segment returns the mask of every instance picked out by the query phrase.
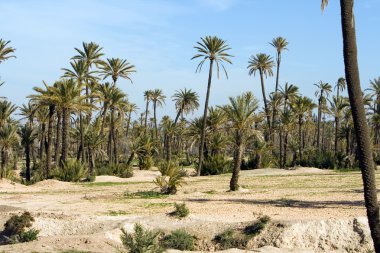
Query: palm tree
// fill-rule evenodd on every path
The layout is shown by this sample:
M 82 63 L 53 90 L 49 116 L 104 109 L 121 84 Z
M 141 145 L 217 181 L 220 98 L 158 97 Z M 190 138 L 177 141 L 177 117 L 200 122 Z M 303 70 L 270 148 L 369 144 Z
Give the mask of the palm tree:
M 12 55 L 15 51 L 16 49 L 12 47 L 9 47 L 8 44 L 12 41 L 8 41 L 1 39 L 0 40 L 0 63 L 11 58 L 16 58 L 16 56 Z
M 106 121 L 106 118 L 109 107 L 110 100 L 111 98 L 111 94 L 115 88 L 115 87 L 108 82 L 106 82 L 106 83 L 98 85 L 95 92 L 97 97 L 102 104 L 103 102 L 102 111 L 101 109 L 102 120 L 100 134 L 103 135 L 104 133 L 104 129 Z
M 98 66 L 104 62 L 100 59 L 104 54 L 101 52 L 103 48 L 101 47 L 97 44 L 93 42 L 88 43 L 84 42 L 82 43 L 83 49 L 83 50 L 76 48 L 74 49 L 79 53 L 71 59 L 76 60 L 81 60 L 85 61 L 88 67 L 91 68 L 94 63 L 97 67 Z
M 145 91 L 144 92 L 144 99 L 146 102 L 145 114 L 144 125 L 144 131 L 146 134 L 147 130 L 147 124 L 149 108 L 149 104 L 151 100 L 152 92 L 152 90 L 147 90 Z
M 326 100 L 326 98 L 332 90 L 332 88 L 330 84 L 320 81 L 319 83 L 315 84 L 314 84 L 318 89 L 315 93 L 315 94 L 318 98 L 318 110 L 317 129 L 317 149 L 320 150 L 320 128 L 322 116 L 322 108 L 323 104 Z
M 89 166 L 89 175 L 94 177 L 95 160 L 95 156 L 103 156 L 106 154 L 105 153 L 101 147 L 105 140 L 103 135 L 100 134 L 100 132 L 99 121 L 98 120 L 88 126 L 85 131 L 85 141 L 87 148 L 88 146 Z
M 194 111 L 198 109 L 199 105 L 199 98 L 198 94 L 190 89 L 188 91 L 185 87 L 184 90 L 180 90 L 175 92 L 175 93 L 172 97 L 176 107 L 177 113 L 174 123 L 177 124 L 179 117 L 183 114 L 187 114 Z
M 379 206 L 377 198 L 376 180 L 370 138 L 366 118 L 362 93 L 360 83 L 359 70 L 357 56 L 356 33 L 354 18 L 354 0 L 340 0 L 341 12 L 341 20 L 343 39 L 343 52 L 345 67 L 345 74 L 352 113 L 358 146 L 359 165 L 362 172 L 365 204 L 367 209 L 367 216 L 376 253 L 380 253 L 380 221 Z M 322 9 L 328 4 L 328 0 L 322 0 Z
M 19 137 L 17 133 L 17 128 L 15 124 L 5 124 L 7 125 L 3 125 L 0 129 L 0 136 L 1 156 L 0 179 L 2 179 L 5 175 L 6 177 L 6 171 L 8 164 L 8 159 L 10 155 L 12 152 L 14 146 L 18 143 Z
M 164 103 L 165 105 L 165 100 L 166 96 L 164 94 L 163 96 L 163 91 L 160 89 L 156 89 L 151 92 L 151 100 L 153 104 L 154 116 L 154 121 L 155 135 L 156 141 L 158 138 L 158 134 L 157 121 L 156 112 L 157 106 L 162 107 Z
M 335 120 L 335 132 L 334 147 L 335 159 L 337 158 L 337 154 L 341 151 L 338 148 L 338 134 L 340 126 L 340 119 L 342 118 L 344 111 L 347 106 L 349 106 L 347 99 L 344 98 L 339 96 L 340 97 L 335 97 L 334 95 L 331 102 L 330 100 L 330 107 L 331 105 L 330 111 L 333 116 L 334 116 Z
M 30 149 L 33 142 L 37 137 L 37 133 L 35 129 L 31 128 L 28 124 L 24 124 L 26 125 L 20 127 L 19 132 L 19 134 L 21 138 L 21 143 L 24 147 L 25 151 L 26 165 L 26 180 L 29 181 L 30 181 L 31 177 L 30 164 Z
M 68 151 L 69 130 L 70 116 L 71 112 L 78 111 L 86 111 L 94 107 L 85 103 L 86 96 L 81 95 L 81 87 L 72 79 L 62 79 L 56 83 L 56 85 L 52 87 L 53 91 L 52 91 L 55 95 L 55 100 L 57 104 L 62 110 L 62 151 L 60 161 L 61 166 L 66 162 Z
M 248 63 L 249 75 L 256 74 L 256 71 L 259 71 L 261 83 L 262 93 L 264 105 L 265 112 L 267 119 L 268 130 L 270 131 L 271 126 L 269 110 L 267 102 L 264 80 L 264 74 L 266 78 L 269 74 L 269 76 L 273 76 L 273 73 L 272 68 L 274 67 L 274 63 L 272 57 L 268 55 L 263 53 L 260 53 L 255 56 L 251 56 Z M 267 133 L 265 136 L 265 140 L 268 141 L 269 137 Z
M 115 86 L 117 81 L 119 77 L 130 80 L 132 83 L 132 79 L 130 78 L 130 74 L 134 72 L 136 72 L 135 67 L 135 66 L 130 64 L 127 60 L 123 60 L 119 58 L 107 58 L 107 61 L 103 63 L 100 65 L 101 73 L 104 79 L 108 78 L 106 77 L 111 77 L 113 81 L 113 83 Z
M 346 88 L 346 80 L 342 77 L 340 77 L 337 82 L 335 86 L 336 92 L 337 90 L 337 95 L 335 96 L 339 97 L 340 95 L 340 91 L 342 91 L 343 92 Z
M 138 109 L 139 109 L 136 104 L 132 103 L 128 103 L 126 106 L 125 111 L 128 115 L 127 117 L 126 130 L 126 139 L 128 138 L 130 126 L 131 121 L 131 117 L 132 113 L 137 113 Z
M 281 37 L 274 38 L 270 44 L 271 45 L 276 49 L 276 58 L 277 64 L 276 79 L 276 83 L 275 92 L 277 92 L 279 87 L 279 72 L 281 61 L 281 54 L 283 50 L 288 50 L 287 45 L 288 47 L 289 42 L 284 38 L 280 36 Z
M 304 97 L 300 96 L 295 99 L 291 105 L 293 113 L 298 117 L 298 139 L 299 157 L 299 161 L 302 161 L 302 146 L 303 148 L 302 142 L 303 144 L 302 135 L 302 128 L 306 116 L 310 116 L 311 112 L 311 111 L 315 106 L 315 105 L 312 101 L 312 100 L 307 97 Z
M 7 123 L 10 123 L 10 119 L 11 114 L 13 114 L 17 108 L 17 106 L 6 100 L 0 100 L 0 128 Z
M 230 191 L 236 191 L 239 187 L 238 182 L 240 169 L 245 145 L 248 138 L 252 133 L 252 126 L 256 117 L 254 114 L 258 107 L 258 101 L 251 92 L 247 92 L 240 96 L 234 97 L 229 97 L 230 104 L 220 108 L 225 112 L 225 113 L 231 126 L 229 126 L 234 133 L 234 144 L 235 149 L 234 154 L 234 163 L 230 185 Z
M 51 166 L 51 151 L 53 131 L 54 116 L 56 108 L 56 105 L 57 101 L 54 93 L 54 89 L 50 87 L 44 82 L 45 89 L 39 88 L 40 87 L 36 87 L 32 88 L 39 94 L 27 96 L 33 100 L 31 101 L 36 101 L 39 106 L 48 106 L 49 110 L 48 123 L 48 129 L 46 145 L 46 161 L 45 176 L 49 178 Z
M 206 60 L 209 60 L 210 64 L 209 69 L 209 73 L 207 89 L 204 111 L 203 118 L 202 133 L 201 140 L 199 148 L 199 159 L 197 175 L 199 176 L 201 172 L 202 165 L 203 159 L 203 147 L 205 140 L 205 131 L 209 99 L 211 88 L 212 75 L 213 71 L 213 67 L 214 61 L 216 65 L 217 75 L 219 79 L 220 66 L 222 67 L 227 79 L 228 77 L 227 72 L 222 62 L 226 62 L 232 64 L 230 57 L 234 57 L 226 52 L 231 49 L 230 48 L 227 43 L 223 40 L 215 36 L 206 36 L 205 38 L 201 38 L 201 42 L 197 42 L 197 45 L 193 47 L 199 52 L 194 56 L 190 59 L 203 58 L 196 68 L 196 72 L 201 71 L 203 65 Z
M 341 12 L 341 19 L 343 39 L 343 51 L 345 66 L 345 73 L 348 91 L 358 146 L 359 165 L 361 169 L 362 173 L 364 189 L 364 195 L 370 229 L 376 253 L 380 253 L 380 220 L 379 207 L 377 197 L 376 183 L 373 159 L 369 134 L 366 118 L 362 93 L 360 83 L 359 71 L 357 55 L 356 35 L 354 17 L 354 0 L 340 0 Z M 322 9 L 328 4 L 328 0 L 322 0 Z

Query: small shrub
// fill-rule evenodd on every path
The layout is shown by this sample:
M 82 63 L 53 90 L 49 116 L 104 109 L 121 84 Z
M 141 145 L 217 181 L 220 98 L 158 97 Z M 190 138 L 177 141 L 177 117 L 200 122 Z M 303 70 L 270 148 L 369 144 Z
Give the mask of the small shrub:
M 224 155 L 213 155 L 215 156 L 210 156 L 205 159 L 202 164 L 201 175 L 218 175 L 230 172 L 231 170 L 231 164 Z
M 173 231 L 162 239 L 161 242 L 162 247 L 166 249 L 174 249 L 184 251 L 190 251 L 194 250 L 195 237 L 191 235 L 184 230 L 183 229 L 180 229 Z
M 70 182 L 78 182 L 82 179 L 87 177 L 88 173 L 86 166 L 79 161 L 75 159 L 71 159 L 67 161 L 63 164 L 62 168 L 56 168 L 54 172 L 53 171 L 54 178 L 55 178 L 61 181 Z
M 145 156 L 140 156 L 139 159 L 139 166 L 140 170 L 148 170 L 154 165 L 154 161 L 152 156 L 150 155 L 143 155 Z
M 250 236 L 248 237 L 253 237 L 261 233 L 262 231 L 270 220 L 270 217 L 265 215 L 265 216 L 260 217 L 258 220 L 251 225 L 245 227 L 243 231 L 245 235 Z
M 175 194 L 177 191 L 178 187 L 182 186 L 185 182 L 184 179 L 187 175 L 186 171 L 184 169 L 177 167 L 170 167 L 167 172 L 167 176 L 158 176 L 154 181 L 154 182 L 160 189 L 162 194 Z
M 164 160 L 159 163 L 158 168 L 162 176 L 166 176 L 169 174 L 167 174 L 170 169 L 174 167 L 179 167 L 179 164 L 175 161 L 172 160 L 168 161 Z
M 21 215 L 14 215 L 5 223 L 3 232 L 1 233 L 0 244 L 11 244 L 36 240 L 39 232 L 38 230 L 32 229 L 28 231 L 25 231 L 26 229 L 31 227 L 34 219 L 29 212 L 25 212 Z
M 130 253 L 159 253 L 164 251 L 160 245 L 159 240 L 160 232 L 155 232 L 144 229 L 141 224 L 135 224 L 134 229 L 134 233 L 129 233 L 122 229 L 121 239 L 124 246 L 128 251 Z
M 174 204 L 175 210 L 169 214 L 172 216 L 174 216 L 179 218 L 183 218 L 188 216 L 190 212 L 185 203 L 179 204 L 176 203 Z
M 214 243 L 216 243 L 218 247 L 219 248 L 223 250 L 227 249 L 234 248 L 244 249 L 247 243 L 245 238 L 239 231 L 235 231 L 231 229 L 226 230 L 220 234 L 219 234 L 213 239 Z
M 133 169 L 131 165 L 129 166 L 125 164 L 122 163 L 118 164 L 110 164 L 106 163 L 108 164 L 102 164 L 96 168 L 96 174 L 99 175 L 107 175 L 116 176 L 124 178 L 129 178 L 133 176 Z

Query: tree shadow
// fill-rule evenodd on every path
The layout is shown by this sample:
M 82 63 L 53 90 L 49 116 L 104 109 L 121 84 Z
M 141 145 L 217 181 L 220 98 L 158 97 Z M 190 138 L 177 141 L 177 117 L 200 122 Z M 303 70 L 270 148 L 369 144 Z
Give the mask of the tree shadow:
M 269 200 L 263 200 L 241 199 L 189 199 L 186 201 L 195 202 L 200 202 L 198 203 L 207 202 L 228 202 L 244 204 L 253 205 L 270 205 L 278 207 L 283 207 L 304 208 L 320 209 L 327 208 L 340 208 L 347 209 L 353 207 L 364 207 L 364 201 L 353 201 L 343 200 L 329 201 L 331 200 L 323 201 L 304 201 L 292 199 L 284 198 Z

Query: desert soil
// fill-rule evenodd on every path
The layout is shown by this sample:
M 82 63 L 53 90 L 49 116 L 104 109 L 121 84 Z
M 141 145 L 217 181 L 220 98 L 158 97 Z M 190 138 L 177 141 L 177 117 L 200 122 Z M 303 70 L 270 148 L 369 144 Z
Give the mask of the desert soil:
M 294 170 L 266 169 L 242 171 L 240 179 L 241 190 L 237 192 L 228 192 L 230 174 L 202 177 L 188 177 L 185 184 L 176 195 L 147 198 L 133 193 L 157 190 L 152 180 L 160 174 L 157 170 L 145 171 L 135 170 L 134 177 L 126 179 L 109 176 L 98 176 L 94 183 L 69 183 L 52 180 L 46 180 L 30 186 L 23 185 L 4 180 L 0 181 L 0 227 L 13 214 L 28 211 L 36 218 L 33 227 L 40 230 L 39 239 L 32 242 L 13 245 L 0 246 L 0 252 L 61 252 L 67 250 L 74 250 L 90 252 L 116 252 L 116 248 L 121 246 L 120 241 L 121 227 L 131 232 L 135 223 L 140 223 L 149 229 L 160 229 L 167 232 L 179 228 L 183 228 L 205 241 L 204 251 L 213 249 L 208 242 L 217 234 L 229 228 L 240 227 L 253 222 L 263 215 L 269 215 L 273 222 L 252 242 L 251 251 L 268 253 L 283 252 L 369 252 L 371 245 L 363 200 L 361 176 L 359 172 L 338 172 L 313 168 L 298 168 Z M 168 216 L 176 203 L 185 202 L 190 210 L 190 216 L 181 220 Z M 251 252 L 233 249 L 223 252 Z M 380 185 L 380 173 L 377 172 L 377 184 Z

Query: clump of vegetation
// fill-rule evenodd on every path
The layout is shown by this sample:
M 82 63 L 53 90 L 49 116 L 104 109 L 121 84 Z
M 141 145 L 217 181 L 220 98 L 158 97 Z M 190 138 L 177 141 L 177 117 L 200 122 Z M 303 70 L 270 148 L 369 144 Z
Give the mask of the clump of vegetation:
M 25 242 L 36 240 L 39 232 L 38 230 L 32 229 L 26 231 L 26 229 L 31 227 L 34 219 L 29 212 L 25 212 L 20 215 L 14 215 L 5 223 L 3 232 L 1 233 L 0 244 L 9 244 Z
M 230 172 L 231 170 L 231 162 L 227 160 L 227 158 L 223 155 L 219 154 L 217 155 L 213 155 L 208 157 L 203 161 L 202 166 L 201 175 L 218 175 Z
M 186 171 L 184 169 L 177 167 L 169 167 L 166 176 L 158 176 L 154 181 L 154 182 L 160 189 L 162 194 L 175 194 L 177 191 L 178 187 L 182 186 L 185 182 L 184 179 L 187 175 Z
M 319 151 L 309 150 L 309 151 L 303 153 L 303 158 L 300 162 L 300 166 L 310 167 L 314 167 L 322 169 L 334 169 L 335 165 L 336 165 L 335 160 L 335 158 L 333 152 L 327 151 Z
M 180 166 L 179 165 L 178 162 L 172 160 L 168 161 L 164 160 L 160 162 L 158 168 L 162 176 L 166 176 L 168 175 L 168 171 L 172 170 L 175 166 L 175 168 Z
M 146 229 L 140 224 L 135 224 L 134 229 L 134 233 L 129 233 L 123 229 L 122 231 L 121 239 L 124 246 L 128 251 L 130 253 L 159 253 L 164 251 L 160 244 L 159 238 L 161 234 L 160 232 L 154 232 Z
M 252 224 L 240 229 L 232 230 L 234 229 L 228 229 L 221 233 L 216 236 L 212 241 L 217 244 L 217 247 L 223 250 L 233 248 L 245 249 L 250 239 L 261 233 L 270 220 L 270 216 L 262 216 L 256 221 Z
M 186 205 L 185 203 L 179 204 L 175 203 L 174 205 L 175 209 L 174 211 L 170 213 L 170 215 L 176 217 L 180 218 L 184 218 L 188 216 L 190 212 L 190 211 Z
M 83 179 L 87 177 L 88 173 L 87 167 L 80 161 L 79 161 L 75 159 L 70 159 L 63 163 L 63 164 L 62 168 L 56 168 L 53 172 L 53 177 L 61 181 L 70 182 L 78 182 Z
M 251 225 L 246 226 L 243 231 L 245 235 L 250 236 L 248 237 L 253 237 L 261 233 L 270 220 L 270 217 L 265 215 L 261 217 L 255 222 Z
M 161 240 L 161 244 L 163 248 L 168 249 L 175 249 L 183 251 L 190 251 L 194 250 L 194 246 L 196 238 L 192 235 L 182 229 L 172 231 L 169 235 L 164 236 Z
M 99 165 L 96 169 L 96 175 L 107 175 L 116 176 L 124 178 L 129 178 L 133 176 L 133 167 L 130 165 L 125 164 L 121 163 L 117 164 L 107 164 L 106 163 Z

